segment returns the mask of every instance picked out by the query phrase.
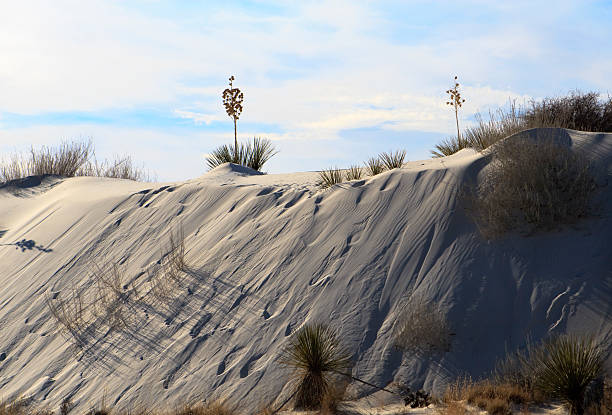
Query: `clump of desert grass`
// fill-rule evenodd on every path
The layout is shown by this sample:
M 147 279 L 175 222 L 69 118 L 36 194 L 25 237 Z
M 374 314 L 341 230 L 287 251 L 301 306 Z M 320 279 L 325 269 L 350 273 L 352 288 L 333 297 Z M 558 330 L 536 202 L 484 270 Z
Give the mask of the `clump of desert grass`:
M 369 176 L 374 176 L 379 174 L 385 171 L 385 167 L 384 162 L 379 158 L 381 157 L 370 157 L 365 163 L 367 172 Z
M 390 170 L 396 168 L 402 168 L 406 154 L 406 150 L 399 150 L 395 152 L 384 152 L 379 155 L 379 159 L 382 163 L 386 169 Z
M 306 324 L 290 338 L 288 343 L 283 349 L 280 363 L 292 370 L 292 380 L 294 391 L 294 403 L 296 408 L 307 409 L 321 409 L 326 396 L 331 396 L 338 375 L 342 375 L 345 370 L 349 368 L 351 364 L 350 353 L 341 344 L 340 338 L 336 331 L 324 324 Z
M 257 171 L 261 171 L 263 167 L 277 152 L 269 139 L 254 137 L 253 140 L 246 143 L 237 143 L 234 145 L 222 145 L 213 150 L 211 154 L 206 159 L 207 164 L 210 169 L 214 168 L 225 163 L 233 163 L 248 167 Z
M 588 159 L 578 151 L 557 143 L 551 138 L 532 140 L 526 137 L 515 137 L 497 144 L 486 174 L 475 195 L 470 197 L 475 217 L 483 235 L 489 239 L 515 229 L 527 234 L 542 230 L 549 230 L 564 224 L 570 224 L 588 215 L 592 197 L 596 188 Z
M 358 180 L 364 177 L 364 172 L 362 167 L 358 165 L 352 165 L 346 170 L 345 175 L 345 177 L 347 181 Z
M 28 153 L 22 154 L 17 153 L 0 162 L 0 183 L 36 175 L 56 175 L 65 177 L 86 176 L 117 178 L 139 181 L 151 181 L 150 175 L 142 169 L 135 166 L 130 156 L 115 156 L 115 160 L 96 161 L 92 140 L 88 141 L 64 141 L 57 147 L 43 146 L 37 149 L 32 146 Z
M 595 92 L 582 93 L 578 91 L 574 91 L 563 97 L 546 98 L 540 101 L 533 101 L 522 107 L 511 101 L 508 106 L 489 113 L 488 121 L 480 115 L 476 116 L 476 124 L 465 129 L 462 137 L 450 137 L 441 141 L 431 152 L 434 157 L 441 157 L 451 155 L 464 148 L 473 148 L 477 150 L 482 150 L 509 136 L 524 130 L 534 128 L 552 127 L 594 132 L 612 132 L 612 95 L 602 99 L 599 94 Z
M 319 172 L 319 177 L 318 186 L 323 189 L 327 189 L 331 187 L 336 184 L 343 182 L 343 175 L 341 170 L 335 167 L 334 168 L 330 168 L 323 170 Z

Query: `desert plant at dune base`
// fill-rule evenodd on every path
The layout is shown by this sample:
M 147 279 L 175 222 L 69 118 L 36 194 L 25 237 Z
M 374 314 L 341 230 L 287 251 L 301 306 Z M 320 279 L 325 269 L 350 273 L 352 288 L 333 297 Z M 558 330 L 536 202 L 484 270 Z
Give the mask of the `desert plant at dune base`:
M 289 342 L 282 352 L 280 363 L 292 369 L 295 391 L 295 408 L 316 409 L 321 407 L 324 397 L 330 393 L 332 387 L 334 375 L 349 368 L 351 363 L 349 352 L 341 346 L 338 334 L 328 326 L 321 324 L 307 324 L 290 338 Z
M 584 338 L 566 335 L 547 340 L 537 347 L 532 348 L 523 360 L 524 367 L 533 374 L 535 387 L 551 397 L 558 398 L 564 401 L 572 415 L 584 415 L 584 403 L 587 390 L 591 383 L 602 375 L 605 356 L 603 349 L 591 338 Z

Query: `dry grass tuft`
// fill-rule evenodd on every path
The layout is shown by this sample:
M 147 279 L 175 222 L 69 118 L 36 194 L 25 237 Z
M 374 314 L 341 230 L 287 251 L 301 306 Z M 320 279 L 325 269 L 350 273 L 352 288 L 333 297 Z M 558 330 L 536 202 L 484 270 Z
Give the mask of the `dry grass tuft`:
M 65 177 L 88 176 L 118 178 L 134 180 L 151 180 L 150 175 L 143 170 L 134 166 L 130 156 L 116 157 L 114 161 L 106 161 L 98 162 L 95 158 L 93 143 L 89 141 L 66 141 L 55 147 L 42 146 L 39 150 L 32 147 L 28 155 L 18 154 L 12 155 L 8 161 L 4 160 L 0 165 L 0 182 L 8 181 L 35 175 L 51 174 Z
M 588 214 L 590 200 L 595 188 L 595 182 L 591 174 L 588 160 L 581 154 L 547 139 L 532 141 L 527 138 L 516 137 L 512 140 L 506 140 L 496 146 L 490 168 L 473 201 L 474 212 L 484 237 L 494 237 L 513 229 L 518 229 L 528 234 L 540 230 L 549 230 L 561 224 L 572 223 Z
M 416 352 L 426 354 L 442 354 L 450 350 L 453 335 L 445 315 L 437 308 L 430 304 L 419 302 L 410 302 L 405 308 L 399 316 L 396 322 L 394 337 L 394 342 L 395 346 L 402 350 L 409 352 Z

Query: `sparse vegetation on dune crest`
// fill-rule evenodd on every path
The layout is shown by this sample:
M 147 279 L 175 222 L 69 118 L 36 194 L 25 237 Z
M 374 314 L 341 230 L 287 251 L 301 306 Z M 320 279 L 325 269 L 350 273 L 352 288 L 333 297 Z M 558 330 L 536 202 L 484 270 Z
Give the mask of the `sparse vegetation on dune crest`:
M 533 101 L 523 107 L 517 106 L 515 102 L 511 102 L 507 108 L 489 112 L 489 120 L 484 120 L 481 115 L 476 116 L 476 125 L 466 128 L 462 137 L 450 137 L 437 144 L 431 152 L 434 157 L 441 157 L 451 155 L 464 148 L 474 148 L 478 150 L 483 150 L 502 139 L 526 129 L 548 127 L 564 128 L 583 131 L 604 132 L 612 132 L 612 96 L 600 100 L 600 96 L 597 92 L 582 93 L 577 90 L 563 97 L 546 98 L 540 101 Z
M 0 165 L 0 182 L 4 182 L 34 175 L 43 175 L 47 174 L 67 177 L 86 176 L 117 178 L 139 181 L 151 181 L 149 174 L 134 165 L 130 156 L 116 156 L 113 161 L 106 160 L 99 162 L 95 159 L 95 153 L 92 141 L 82 141 L 62 142 L 58 147 L 51 147 L 43 146 L 39 149 L 31 148 L 29 154 L 13 154 L 9 160 L 4 160 Z

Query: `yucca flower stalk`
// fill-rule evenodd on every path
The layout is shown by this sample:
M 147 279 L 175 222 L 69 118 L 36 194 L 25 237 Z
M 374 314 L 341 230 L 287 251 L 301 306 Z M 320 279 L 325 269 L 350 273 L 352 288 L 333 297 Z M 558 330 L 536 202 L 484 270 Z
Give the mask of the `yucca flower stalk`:
M 454 78 L 454 87 L 446 91 L 447 94 L 449 94 L 449 101 L 446 102 L 447 105 L 451 105 L 454 110 L 456 118 L 457 134 L 458 143 L 460 148 L 464 148 L 461 144 L 461 140 L 458 119 L 458 110 L 462 105 L 465 101 L 465 99 L 462 99 L 459 89 L 460 84 L 458 82 L 458 78 L 456 75 Z

